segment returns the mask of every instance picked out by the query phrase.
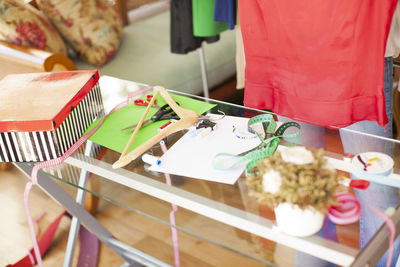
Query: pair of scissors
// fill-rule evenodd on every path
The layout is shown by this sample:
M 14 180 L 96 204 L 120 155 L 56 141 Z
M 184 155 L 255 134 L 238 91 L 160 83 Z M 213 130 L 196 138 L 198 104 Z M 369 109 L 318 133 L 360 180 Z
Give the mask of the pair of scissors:
M 148 106 L 153 97 L 153 95 L 146 95 L 146 99 L 145 100 L 139 99 L 134 100 L 134 104 L 138 106 Z M 161 107 L 157 105 L 156 101 L 155 99 L 153 106 L 157 108 L 159 108 Z
M 143 127 L 153 122 L 164 120 L 168 120 L 173 119 L 177 120 L 181 119 L 177 115 L 171 108 L 168 104 L 166 104 L 161 107 L 158 110 L 150 119 L 144 121 L 142 125 L 142 127 Z M 132 131 L 136 128 L 137 124 L 134 124 L 120 130 L 128 130 Z M 177 103 L 178 105 L 180 104 L 178 103 Z

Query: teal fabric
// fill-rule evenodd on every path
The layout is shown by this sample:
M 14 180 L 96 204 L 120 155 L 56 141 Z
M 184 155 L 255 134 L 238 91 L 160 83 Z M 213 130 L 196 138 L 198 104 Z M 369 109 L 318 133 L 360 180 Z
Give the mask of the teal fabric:
M 185 55 L 174 54 L 170 52 L 170 13 L 168 11 L 142 21 L 124 27 L 124 33 L 120 47 L 113 59 L 98 70 L 101 75 L 108 75 L 127 80 L 139 82 L 152 85 L 161 85 L 167 88 L 197 95 L 203 93 L 199 54 L 198 50 Z M 208 76 L 208 83 L 210 88 L 219 84 L 231 77 L 235 75 L 236 70 L 235 65 L 235 35 L 234 31 L 226 31 L 221 36 L 220 41 L 210 44 L 203 44 Z M 97 68 L 76 58 L 75 63 L 79 69 L 93 69 Z
M 203 37 L 215 36 L 229 29 L 229 24 L 225 22 L 220 22 L 214 21 L 214 12 L 215 0 L 192 0 L 193 18 L 193 28 L 194 36 Z

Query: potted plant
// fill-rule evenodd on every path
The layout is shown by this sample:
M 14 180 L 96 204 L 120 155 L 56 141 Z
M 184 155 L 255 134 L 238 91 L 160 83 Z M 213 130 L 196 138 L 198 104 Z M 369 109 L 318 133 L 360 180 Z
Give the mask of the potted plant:
M 321 229 L 326 211 L 332 205 L 337 204 L 335 195 L 338 191 L 339 187 L 336 176 L 336 171 L 324 158 L 324 152 L 322 149 L 312 152 L 304 147 L 296 146 L 283 149 L 270 157 L 265 158 L 257 164 L 257 171 L 248 177 L 246 182 L 249 188 L 249 194 L 257 198 L 259 203 L 266 204 L 274 208 L 277 226 L 285 233 L 296 236 L 308 236 L 317 232 Z

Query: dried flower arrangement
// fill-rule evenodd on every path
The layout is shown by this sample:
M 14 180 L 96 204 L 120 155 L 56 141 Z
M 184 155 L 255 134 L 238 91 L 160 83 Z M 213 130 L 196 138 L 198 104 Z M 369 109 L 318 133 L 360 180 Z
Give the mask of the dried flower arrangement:
M 273 156 L 263 159 L 257 166 L 257 172 L 247 178 L 247 184 L 249 188 L 250 195 L 256 197 L 259 202 L 275 207 L 281 203 L 289 203 L 298 205 L 302 209 L 310 205 L 323 213 L 332 205 L 337 204 L 335 195 L 338 191 L 340 186 L 337 181 L 336 170 L 328 164 L 324 157 L 324 152 L 322 149 L 312 152 L 302 147 L 293 147 L 281 152 L 276 152 Z

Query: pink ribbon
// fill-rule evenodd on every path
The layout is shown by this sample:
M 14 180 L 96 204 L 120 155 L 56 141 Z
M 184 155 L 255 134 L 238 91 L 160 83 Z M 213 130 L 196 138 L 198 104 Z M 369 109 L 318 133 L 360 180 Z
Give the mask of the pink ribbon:
M 394 223 L 390 217 L 384 213 L 377 209 L 371 206 L 367 205 L 367 206 L 384 220 L 389 229 L 390 234 L 389 241 L 388 255 L 386 265 L 386 267 L 390 267 L 393 255 L 393 245 L 395 237 L 395 233 L 396 231 Z
M 74 144 L 61 156 L 57 158 L 36 164 L 33 168 L 31 174 L 31 180 L 28 181 L 25 187 L 24 194 L 24 208 L 28 223 L 28 226 L 33 245 L 36 260 L 39 266 L 42 267 L 43 265 L 41 255 L 36 237 L 33 220 L 30 212 L 29 205 L 29 194 L 33 185 L 38 185 L 37 176 L 38 171 L 44 168 L 55 166 L 62 163 L 78 149 L 89 137 L 93 135 L 96 131 L 102 124 L 107 117 L 115 111 L 119 109 L 128 105 L 131 101 L 134 96 L 142 94 L 152 89 L 152 87 L 146 87 L 139 90 L 129 93 L 127 99 L 123 102 L 119 104 L 110 111 L 108 115 L 104 116 L 100 121 L 90 132 L 83 136 Z M 34 262 L 34 258 L 30 260 Z
M 340 206 L 334 206 L 330 207 L 328 211 L 327 216 L 333 223 L 341 225 L 349 224 L 357 222 L 360 218 L 361 214 L 361 209 L 359 201 L 351 194 L 347 192 L 338 192 L 336 196 Z
M 172 226 L 176 226 L 174 213 L 178 210 L 177 206 L 175 204 L 171 204 L 172 208 L 172 210 L 169 215 L 170 219 L 172 237 L 174 252 L 175 267 L 179 267 L 180 265 L 179 252 L 178 237 L 176 228 Z M 166 183 L 170 186 L 171 186 L 171 179 L 169 174 L 168 173 L 164 173 L 164 175 L 166 179 Z M 167 148 L 164 141 L 160 141 L 161 148 L 164 154 L 167 152 Z

